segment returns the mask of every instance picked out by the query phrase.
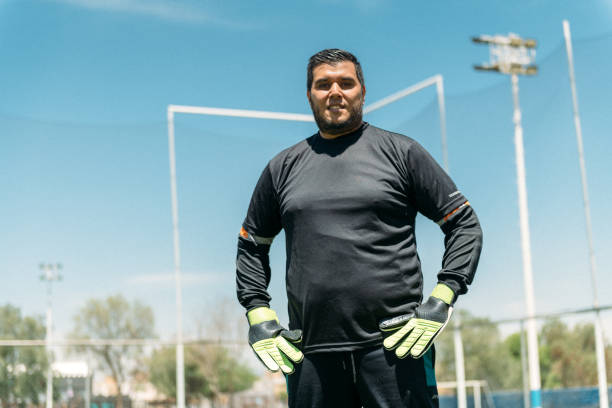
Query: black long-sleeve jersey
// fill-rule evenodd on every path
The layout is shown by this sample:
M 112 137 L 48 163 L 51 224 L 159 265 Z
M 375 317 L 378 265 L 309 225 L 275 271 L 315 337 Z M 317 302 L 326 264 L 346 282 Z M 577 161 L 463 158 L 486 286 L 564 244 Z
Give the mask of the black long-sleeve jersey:
M 364 123 L 355 132 L 333 139 L 322 138 L 318 133 L 278 154 L 266 166 L 256 186 L 239 236 L 237 260 L 237 293 L 240 303 L 248 310 L 261 306 L 269 306 L 270 296 L 267 290 L 271 274 L 268 255 L 272 238 L 284 228 L 286 237 L 286 280 L 290 329 L 303 329 L 303 352 L 347 351 L 383 343 L 378 325 L 381 320 L 410 312 L 422 301 L 422 276 L 415 238 L 415 218 L 418 211 L 440 225 L 445 235 L 445 251 L 438 280 L 448 285 L 457 295 L 465 293 L 474 276 L 481 249 L 482 235 L 478 219 L 464 196 L 431 156 L 415 140 Z

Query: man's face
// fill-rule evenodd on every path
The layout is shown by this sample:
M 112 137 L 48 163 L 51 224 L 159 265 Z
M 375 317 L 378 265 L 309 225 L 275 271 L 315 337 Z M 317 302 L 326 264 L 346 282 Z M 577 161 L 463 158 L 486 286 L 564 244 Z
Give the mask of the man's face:
M 349 61 L 343 61 L 334 65 L 323 64 L 316 66 L 313 70 L 313 81 L 311 87 L 307 94 L 315 120 L 323 137 L 333 138 L 351 132 L 361 124 L 362 118 L 362 107 L 364 102 L 365 88 L 358 80 L 354 64 Z

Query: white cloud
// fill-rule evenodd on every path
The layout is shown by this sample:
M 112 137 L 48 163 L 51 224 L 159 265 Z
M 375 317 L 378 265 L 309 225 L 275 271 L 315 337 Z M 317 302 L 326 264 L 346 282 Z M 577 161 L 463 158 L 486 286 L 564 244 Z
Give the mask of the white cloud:
M 255 29 L 255 25 L 234 20 L 223 18 L 203 9 L 201 6 L 196 6 L 183 1 L 183 2 L 167 0 L 54 0 L 57 2 L 68 4 L 75 6 L 89 9 L 149 16 L 172 21 L 194 23 L 206 23 L 234 29 Z
M 141 274 L 130 277 L 126 279 L 126 283 L 130 285 L 143 285 L 166 284 L 174 283 L 175 277 L 174 273 L 153 273 L 151 274 Z M 181 275 L 181 280 L 182 284 L 197 284 L 210 283 L 218 281 L 222 278 L 221 274 L 215 273 L 207 273 L 203 272 L 199 273 L 183 273 Z

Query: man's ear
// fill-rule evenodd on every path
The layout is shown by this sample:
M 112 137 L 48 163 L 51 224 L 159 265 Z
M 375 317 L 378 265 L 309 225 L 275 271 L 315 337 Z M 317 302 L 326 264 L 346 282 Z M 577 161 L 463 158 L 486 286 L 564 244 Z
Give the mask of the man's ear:
M 366 103 L 365 102 L 366 89 L 364 85 L 362 85 L 362 100 L 363 98 L 362 104 Z
M 310 100 L 310 94 L 311 96 L 310 90 L 307 90 L 307 98 L 309 102 Z

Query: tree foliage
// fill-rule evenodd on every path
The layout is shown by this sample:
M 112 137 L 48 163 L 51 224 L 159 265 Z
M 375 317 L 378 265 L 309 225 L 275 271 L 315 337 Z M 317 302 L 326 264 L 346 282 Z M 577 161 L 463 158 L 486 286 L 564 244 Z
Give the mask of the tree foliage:
M 171 398 L 176 398 L 176 347 L 166 347 L 159 350 L 154 351 L 148 362 L 150 381 L 160 392 Z M 186 399 L 190 401 L 196 400 L 201 397 L 207 397 L 210 393 L 207 380 L 202 374 L 198 365 L 193 357 L 194 351 L 192 347 L 185 347 L 185 389 Z
M 46 373 L 48 366 L 48 360 L 45 349 L 41 347 L 18 347 L 6 346 L 0 348 L 0 400 L 2 407 L 17 401 L 27 402 L 34 404 L 40 404 L 40 390 L 46 387 Z M 44 339 L 46 331 L 41 317 L 22 316 L 19 308 L 7 304 L 0 307 L 0 338 L 5 340 L 16 339 Z
M 104 299 L 89 299 L 74 317 L 74 328 L 71 336 L 80 339 L 138 339 L 154 337 L 154 316 L 151 308 L 137 301 L 131 303 L 121 295 L 114 295 Z M 129 366 L 142 357 L 142 348 L 125 345 L 121 346 L 104 346 L 88 346 L 103 367 L 107 369 L 117 384 L 118 391 L 117 406 L 122 408 L 122 386 L 126 378 Z M 83 352 L 86 348 L 81 346 L 76 349 Z
M 228 299 L 211 299 L 198 326 L 198 336 L 207 338 L 215 344 L 185 346 L 185 374 L 186 398 L 190 399 L 207 398 L 213 403 L 222 395 L 227 395 L 231 398 L 232 394 L 248 389 L 252 386 L 257 377 L 253 371 L 245 364 L 241 362 L 241 353 L 245 350 L 240 347 L 223 346 L 228 339 L 241 339 L 244 334 L 245 322 L 241 310 L 236 309 L 235 301 Z M 161 391 L 172 398 L 176 397 L 175 370 L 176 362 L 174 348 L 165 348 L 154 353 L 149 362 L 152 383 Z
M 490 322 L 489 318 L 481 318 L 473 316 L 467 311 L 461 310 L 454 318 L 459 317 L 461 324 L 461 331 L 464 354 L 466 379 L 486 379 L 490 387 L 496 389 L 519 388 L 521 385 L 520 352 L 517 359 L 513 354 L 507 344 L 503 341 L 496 325 Z M 438 379 L 445 381 L 454 381 L 456 377 L 453 332 L 452 322 L 442 334 L 436 345 L 437 349 L 436 368 Z
M 214 400 L 223 394 L 231 394 L 245 390 L 251 387 L 257 377 L 250 368 L 239 362 L 237 358 L 231 355 L 229 350 L 221 346 L 212 345 L 208 346 L 189 346 L 185 348 L 185 388 L 186 398 L 192 402 L 202 397 Z M 176 398 L 176 356 L 174 347 L 167 347 L 154 352 L 148 363 L 151 383 L 160 391 L 172 398 Z
M 227 348 L 216 345 L 212 345 L 197 349 L 194 358 L 207 381 L 209 392 L 207 397 L 214 398 L 223 393 L 231 394 L 245 390 L 251 387 L 257 377 L 252 370 L 238 360 Z
M 597 384 L 597 364 L 595 352 L 594 324 L 590 323 L 577 324 L 571 329 L 558 319 L 547 321 L 543 326 L 539 337 L 542 386 L 546 388 L 561 388 L 583 386 L 592 386 Z M 611 365 L 612 349 L 607 347 L 607 376 L 611 379 L 612 369 Z
M 595 354 L 594 329 L 591 323 L 578 324 L 571 327 L 559 320 L 550 320 L 543 324 L 538 335 L 542 387 L 546 389 L 588 386 L 595 386 L 597 382 L 597 370 Z M 520 389 L 523 385 L 521 363 L 521 332 L 512 333 L 505 338 L 501 337 L 498 327 L 487 319 L 475 317 L 465 311 L 460 311 L 461 330 L 464 352 L 466 379 L 486 380 L 492 389 Z M 455 381 L 455 369 L 453 327 L 451 323 L 436 342 L 437 357 L 436 370 L 438 379 L 444 381 Z M 612 378 L 612 347 L 608 346 L 606 351 L 608 378 Z

